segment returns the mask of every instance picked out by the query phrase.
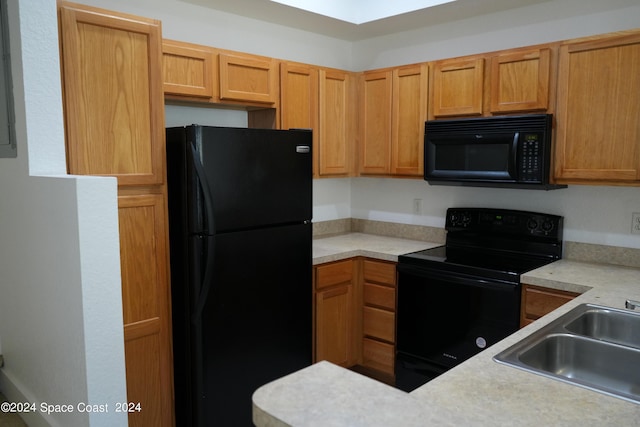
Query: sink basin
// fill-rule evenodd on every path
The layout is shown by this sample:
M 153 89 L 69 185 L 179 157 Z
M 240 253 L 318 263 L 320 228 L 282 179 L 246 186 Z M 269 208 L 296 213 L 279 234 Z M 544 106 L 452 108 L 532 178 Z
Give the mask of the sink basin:
M 640 358 L 640 349 L 610 344 L 575 335 L 565 334 L 554 334 L 545 337 L 518 357 L 520 362 L 529 367 L 545 373 L 549 376 L 601 392 L 635 401 L 640 401 L 640 372 L 637 368 Z
M 495 361 L 537 374 L 637 403 L 640 403 L 640 352 L 640 314 L 628 311 L 590 304 L 582 304 L 495 356 Z
M 588 309 L 574 320 L 566 325 L 566 330 L 576 334 L 629 346 L 640 348 L 640 316 L 631 312 L 594 307 Z

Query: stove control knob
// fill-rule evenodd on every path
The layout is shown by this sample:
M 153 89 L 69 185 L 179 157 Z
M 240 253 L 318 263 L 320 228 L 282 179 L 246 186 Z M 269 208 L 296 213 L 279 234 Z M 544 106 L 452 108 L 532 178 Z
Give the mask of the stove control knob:
M 542 227 L 543 231 L 548 232 L 550 232 L 554 227 L 553 222 L 547 220 L 542 223 Z
M 527 226 L 528 230 L 533 231 L 538 228 L 538 223 L 534 218 L 530 218 L 527 222 Z

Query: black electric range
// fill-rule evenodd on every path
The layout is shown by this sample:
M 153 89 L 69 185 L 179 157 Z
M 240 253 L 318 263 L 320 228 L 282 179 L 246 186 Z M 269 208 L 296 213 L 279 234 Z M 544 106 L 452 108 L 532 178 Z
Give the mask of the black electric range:
M 446 245 L 399 256 L 398 265 L 397 349 L 396 366 L 396 387 L 409 391 L 451 368 L 519 329 L 521 285 L 520 276 L 524 273 L 560 259 L 562 255 L 563 218 L 559 216 L 525 211 L 479 208 L 450 208 L 447 212 L 445 227 L 447 231 Z

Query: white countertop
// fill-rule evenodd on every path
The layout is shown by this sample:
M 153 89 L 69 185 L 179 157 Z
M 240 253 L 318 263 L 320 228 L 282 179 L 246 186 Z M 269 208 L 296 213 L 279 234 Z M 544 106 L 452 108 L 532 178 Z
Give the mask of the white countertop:
M 443 245 L 440 243 L 436 243 L 390 237 L 360 233 L 350 233 L 334 236 L 314 239 L 313 244 L 313 265 L 359 256 L 371 257 L 382 260 L 393 261 L 397 261 L 398 255 L 430 248 Z
M 584 293 L 577 298 L 412 392 L 408 394 L 328 362 L 320 362 L 262 387 L 254 394 L 254 422 L 259 426 L 429 426 L 609 426 L 638 425 L 640 418 L 640 405 L 493 362 L 493 356 L 578 305 L 587 302 L 622 308 L 627 298 L 640 300 L 640 269 L 561 260 L 523 275 L 522 281 L 530 284 Z M 356 234 L 314 241 L 314 256 L 324 261 L 340 254 L 330 254 L 328 249 L 339 241 L 367 243 L 368 236 Z M 384 260 L 401 254 L 434 246 L 423 242 L 407 241 L 408 246 L 417 248 L 397 253 L 389 247 L 381 252 Z M 361 247 L 351 256 L 375 256 L 377 250 Z M 394 248 L 403 247 L 402 239 L 395 239 Z M 380 236 L 372 236 L 374 242 Z

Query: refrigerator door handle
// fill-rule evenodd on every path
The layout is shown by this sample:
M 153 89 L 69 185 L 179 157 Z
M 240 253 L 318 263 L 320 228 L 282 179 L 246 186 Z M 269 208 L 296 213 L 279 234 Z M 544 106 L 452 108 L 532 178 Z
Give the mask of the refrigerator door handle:
M 215 234 L 216 229 L 214 215 L 214 207 L 210 189 L 204 168 L 200 160 L 199 155 L 195 147 L 192 142 L 191 147 L 191 152 L 195 171 L 203 194 L 205 215 L 206 215 L 207 229 L 202 231 L 206 234 L 211 235 Z
M 201 237 L 207 239 L 204 248 L 206 255 L 205 270 L 197 299 L 192 315 L 192 322 L 196 323 L 201 321 L 201 315 L 211 287 L 215 257 L 215 238 L 213 235 L 215 230 L 213 210 L 213 204 L 211 194 L 203 167 L 201 163 L 195 146 L 191 144 L 194 168 L 203 193 L 204 205 L 208 231 L 206 236 Z
M 203 276 L 195 306 L 192 312 L 192 322 L 195 324 L 201 322 L 201 316 L 204 309 L 213 280 L 214 265 L 215 259 L 215 236 L 205 236 L 202 238 L 207 240 L 204 246 L 204 252 L 206 252 L 205 270 Z

